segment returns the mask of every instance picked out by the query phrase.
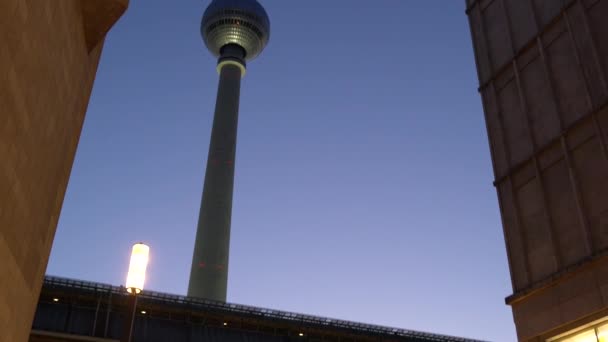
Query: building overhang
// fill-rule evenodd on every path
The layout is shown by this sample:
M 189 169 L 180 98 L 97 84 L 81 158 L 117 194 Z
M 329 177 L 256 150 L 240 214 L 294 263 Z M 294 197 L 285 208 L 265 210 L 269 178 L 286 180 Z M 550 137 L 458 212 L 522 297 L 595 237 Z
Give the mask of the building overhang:
M 90 53 L 105 37 L 108 32 L 128 8 L 129 0 L 80 0 L 82 11 L 84 29 L 87 48 Z

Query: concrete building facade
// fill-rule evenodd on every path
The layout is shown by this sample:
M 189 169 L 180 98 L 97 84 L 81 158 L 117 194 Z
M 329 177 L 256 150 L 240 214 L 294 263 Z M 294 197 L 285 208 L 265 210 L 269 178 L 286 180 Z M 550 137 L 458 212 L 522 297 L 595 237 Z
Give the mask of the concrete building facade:
M 0 342 L 27 341 L 29 335 L 65 192 L 106 33 L 125 11 L 129 0 L 1 0 L 0 5 L 0 265 Z
M 473 42 L 495 178 L 510 269 L 513 291 L 506 301 L 512 308 L 519 341 L 545 341 L 560 336 L 559 341 L 607 341 L 600 331 L 588 324 L 600 324 L 608 314 L 608 135 L 608 24 L 608 0 L 467 0 L 466 4 Z M 583 340 L 577 329 L 584 327 L 594 330 L 595 337 Z

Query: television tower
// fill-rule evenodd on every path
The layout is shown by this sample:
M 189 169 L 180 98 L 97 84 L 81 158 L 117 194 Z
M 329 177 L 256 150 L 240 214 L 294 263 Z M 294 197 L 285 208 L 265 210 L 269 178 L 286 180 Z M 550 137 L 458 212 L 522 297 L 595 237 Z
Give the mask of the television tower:
M 201 33 L 206 46 L 218 59 L 217 70 L 219 74 L 219 83 L 201 204 L 188 290 L 188 296 L 226 302 L 233 186 L 239 102 L 241 78 L 245 75 L 246 63 L 259 55 L 267 44 L 270 33 L 270 22 L 265 9 L 255 0 L 213 0 L 204 13 L 201 25 Z

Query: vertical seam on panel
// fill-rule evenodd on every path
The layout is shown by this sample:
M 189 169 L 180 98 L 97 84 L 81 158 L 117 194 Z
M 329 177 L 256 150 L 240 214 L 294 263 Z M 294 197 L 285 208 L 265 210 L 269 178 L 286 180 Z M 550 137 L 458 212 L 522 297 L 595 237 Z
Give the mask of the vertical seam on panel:
M 500 0 L 500 4 L 502 8 L 502 12 L 504 16 L 505 23 L 507 26 L 507 35 L 511 49 L 511 61 L 515 60 L 516 56 L 516 53 L 513 39 L 511 30 L 511 26 L 509 18 L 509 14 L 506 8 L 505 1 L 506 0 Z
M 564 12 L 564 18 L 566 22 L 571 42 L 574 48 L 575 54 L 579 69 L 582 75 L 585 82 L 585 88 L 587 92 L 587 98 L 589 106 L 590 115 L 596 132 L 596 136 L 598 139 L 606 162 L 608 162 L 608 148 L 604 140 L 603 131 L 600 125 L 595 106 L 594 106 L 590 91 L 587 77 L 584 72 L 582 60 L 577 43 L 572 30 L 568 14 L 567 12 Z M 600 70 L 600 76 L 605 87 L 606 83 L 601 74 L 603 71 Z M 579 3 L 579 4 L 584 12 L 585 10 L 583 5 Z
M 576 0 L 582 9 L 585 28 L 589 37 L 591 41 L 591 46 L 594 59 L 596 66 L 600 72 L 601 80 L 603 85 L 606 92 L 605 96 L 608 96 L 608 83 L 606 79 L 607 78 L 606 71 L 600 61 L 599 56 L 597 49 L 597 43 L 595 38 L 591 30 L 588 17 L 587 10 L 580 0 Z
M 494 179 L 494 183 L 500 183 L 509 174 L 514 173 L 525 166 L 531 161 L 532 157 L 531 157 L 517 163 L 517 165 L 513 166 L 503 175 L 496 175 L 496 178 Z M 591 112 L 584 115 L 584 116 L 576 120 L 568 126 L 564 128 L 564 131 L 569 131 L 578 127 L 591 115 Z M 562 136 L 558 135 L 551 139 L 545 144 L 539 148 L 539 151 L 543 151 L 549 148 L 553 145 L 559 142 Z M 608 101 L 605 101 L 604 103 L 597 107 L 603 110 L 605 106 L 608 106 Z M 595 110 L 592 112 L 598 112 L 601 110 Z
M 513 179 L 511 174 L 509 174 L 506 180 L 509 184 L 511 190 L 511 194 L 514 210 L 515 208 L 515 214 L 517 226 L 517 230 L 522 246 L 524 258 L 524 262 L 526 281 L 527 285 L 532 284 L 531 273 L 531 267 L 529 259 L 529 251 L 526 232 L 521 217 L 521 209 L 517 195 L 517 190 L 514 184 Z M 492 83 L 491 87 L 495 101 L 495 108 L 499 123 L 502 140 L 508 165 L 510 166 L 510 150 L 506 141 L 504 127 L 502 112 L 498 104 L 498 95 L 494 83 Z
M 570 156 L 569 148 L 566 138 L 561 138 L 562 146 L 565 152 L 565 156 L 569 172 L 570 180 L 576 195 L 575 198 L 579 211 L 579 218 L 583 227 L 583 233 L 585 237 L 586 245 L 588 254 L 591 255 L 594 250 L 594 245 L 591 233 L 590 222 L 583 197 L 580 188 L 579 176 L 573 166 L 572 160 Z M 601 139 L 601 133 L 598 121 L 593 110 L 593 101 L 591 95 L 587 77 L 583 69 L 581 56 L 576 42 L 567 11 L 563 11 L 563 16 L 575 56 L 579 71 L 583 77 L 587 98 L 588 105 L 596 135 L 599 139 L 602 150 L 605 152 L 605 147 Z
M 519 100 L 521 109 L 526 119 L 525 121 L 529 139 L 532 146 L 532 156 L 535 173 L 540 189 L 543 203 L 544 214 L 547 225 L 548 223 L 549 236 L 553 252 L 555 270 L 560 269 L 562 262 L 559 246 L 556 239 L 554 223 L 550 214 L 544 181 L 541 172 L 538 160 L 538 153 L 537 146 L 531 126 L 529 113 L 526 101 L 523 93 L 516 56 L 515 48 L 512 36 L 512 30 L 507 10 L 503 0 L 501 2 L 507 28 L 507 33 L 511 45 L 512 55 L 512 67 L 515 77 Z
M 580 192 L 571 159 L 569 154 L 569 150 L 566 138 L 567 133 L 565 130 L 562 114 L 563 115 L 558 102 L 553 78 L 550 72 L 547 58 L 542 40 L 542 36 L 537 36 L 537 43 L 544 72 L 550 89 L 551 97 L 555 110 L 555 114 L 558 120 L 560 131 L 560 139 L 563 155 L 567 166 L 571 188 L 575 195 L 575 200 L 582 230 L 585 237 L 585 244 L 587 249 L 588 255 L 592 252 L 593 244 L 590 240 L 590 232 L 587 218 L 584 209 Z M 536 11 L 535 15 L 537 26 L 539 25 Z M 564 6 L 561 15 L 563 16 L 566 10 Z
M 605 100 L 608 96 L 608 83 L 606 79 L 607 75 L 606 71 L 600 61 L 599 56 L 597 49 L 597 43 L 595 38 L 591 30 L 589 22 L 587 10 L 581 2 L 581 0 L 577 0 L 577 3 L 581 6 L 583 14 L 584 24 L 589 38 L 591 42 L 591 47 L 594 61 L 600 73 L 600 78 L 605 91 L 604 96 L 604 106 L 606 102 Z M 600 144 L 601 144 L 604 154 L 605 160 L 608 161 L 608 149 L 605 135 L 602 128 L 599 124 L 599 119 L 598 121 L 598 127 Z
M 496 190 L 498 199 L 498 203 L 501 214 L 501 218 L 503 237 L 506 243 L 505 248 L 509 262 L 512 262 L 513 258 L 513 254 L 510 248 L 513 237 L 507 233 L 505 221 L 503 213 L 504 213 L 504 204 L 501 195 L 501 190 L 499 186 L 496 186 Z M 493 169 L 496 176 L 497 172 L 496 152 L 494 150 L 495 146 L 492 141 L 489 120 L 489 108 L 492 104 L 486 104 L 483 94 L 479 94 L 482 98 L 482 104 L 487 135 L 490 148 Z M 516 288 L 515 278 L 514 274 L 513 267 L 509 267 L 510 279 L 513 290 L 517 289 Z M 471 19 L 469 22 L 472 36 L 473 38 L 473 23 Z M 478 70 L 480 70 L 477 54 L 475 54 L 475 60 L 477 64 Z M 473 9 L 478 11 L 481 19 L 481 15 L 480 6 L 478 6 Z M 483 27 L 483 23 L 480 18 L 479 26 L 482 26 L 481 31 Z M 524 271 L 526 278 L 526 282 L 528 276 L 526 268 Z M 495 107 L 496 105 L 497 98 L 494 96 Z M 503 146 L 507 146 L 504 143 L 503 141 Z M 525 264 L 524 267 L 528 267 Z M 518 227 L 517 231 L 519 231 Z
M 516 190 L 511 175 L 509 174 L 506 181 L 509 182 L 517 226 L 516 230 L 522 245 L 524 260 L 524 264 L 525 286 L 529 286 L 532 281 L 530 271 L 531 273 L 531 268 L 529 258 L 528 247 L 525 229 L 522 223 L 519 202 L 516 196 Z M 492 93 L 494 100 L 495 111 L 498 119 L 499 129 L 501 136 L 504 151 L 508 170 L 511 168 L 511 155 L 510 150 L 506 141 L 504 125 L 502 115 L 502 111 L 498 103 L 498 94 L 493 80 L 490 84 Z M 480 19 L 481 33 L 484 44 L 488 45 L 488 41 L 485 29 L 485 24 L 483 18 L 483 13 L 479 8 L 480 14 Z M 518 286 L 515 286 L 514 278 L 512 278 L 513 289 L 517 290 Z M 503 224 L 503 234 L 506 234 L 505 227 Z M 508 251 L 512 246 L 508 245 L 507 247 Z M 514 262 L 511 258 L 509 261 Z
M 583 233 L 585 238 L 585 244 L 587 251 L 587 255 L 592 255 L 594 248 L 589 225 L 589 220 L 586 214 L 584 202 L 581 194 L 577 175 L 572 165 L 572 161 L 570 156 L 569 149 L 566 139 L 562 136 L 561 142 L 562 148 L 565 152 L 564 151 L 565 155 L 564 155 L 568 170 L 570 181 L 571 186 L 573 191 L 575 195 L 575 201 L 577 206 L 579 219 L 582 226 Z
M 533 43 L 537 40 L 538 37 L 545 33 L 545 29 L 551 26 L 551 22 L 555 21 L 559 16 L 558 14 L 544 29 L 540 27 L 539 21 L 536 14 L 534 16 L 536 27 L 536 31 L 535 35 L 531 38 L 517 50 L 515 52 L 516 57 L 523 55 L 528 49 L 532 48 Z M 509 62 L 506 62 L 495 70 L 492 70 L 487 80 L 483 80 L 483 83 L 480 82 L 479 89 L 480 90 L 488 86 L 490 82 L 496 79 L 501 74 L 509 68 Z M 563 0 L 562 7 L 560 13 L 566 10 L 575 4 L 577 0 Z M 533 13 L 535 14 L 535 9 L 533 3 L 529 2 L 529 0 L 525 1 L 529 3 Z M 522 1 L 524 0 L 517 0 Z
M 533 155 L 532 159 L 538 184 L 540 188 L 545 219 L 548 225 L 549 235 L 552 247 L 556 270 L 560 269 L 562 266 L 562 257 L 559 252 L 560 250 L 559 245 L 557 241 L 554 222 L 549 211 L 549 207 L 544 179 L 542 175 L 538 158 L 538 151 L 534 135 L 532 131 L 527 103 L 524 95 L 523 94 L 521 81 L 519 73 L 517 61 L 513 60 L 513 67 L 517 86 L 518 88 L 518 95 L 521 109 L 526 118 L 526 126 L 533 149 Z
M 593 102 L 590 90 L 589 81 L 585 74 L 580 55 L 578 46 L 574 37 L 574 36 L 568 14 L 569 13 L 565 12 L 563 14 L 563 18 L 565 22 L 568 33 L 574 52 L 577 64 L 580 72 L 583 78 L 586 93 L 586 97 L 589 109 L 592 112 L 593 110 Z M 593 118 L 595 115 L 592 113 Z

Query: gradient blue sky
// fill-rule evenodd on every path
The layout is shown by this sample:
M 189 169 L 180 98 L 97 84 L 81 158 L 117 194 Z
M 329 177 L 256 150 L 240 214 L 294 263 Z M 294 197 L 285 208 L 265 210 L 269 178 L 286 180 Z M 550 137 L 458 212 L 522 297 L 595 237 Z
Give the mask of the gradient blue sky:
M 503 298 L 510 293 L 510 281 L 482 111 L 464 0 L 312 0 L 306 1 L 264 0 L 272 22 L 271 42 L 259 59 L 251 62 L 242 90 L 233 215 L 228 299 L 232 302 L 418 330 L 502 341 L 516 340 L 511 314 Z M 207 1 L 132 0 L 129 10 L 108 36 L 67 192 L 48 269 L 49 274 L 123 285 L 131 244 L 141 240 L 152 246 L 147 288 L 181 295 L 186 292 L 218 80 L 212 56 L 206 51 L 199 34 L 199 22 Z

